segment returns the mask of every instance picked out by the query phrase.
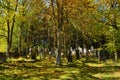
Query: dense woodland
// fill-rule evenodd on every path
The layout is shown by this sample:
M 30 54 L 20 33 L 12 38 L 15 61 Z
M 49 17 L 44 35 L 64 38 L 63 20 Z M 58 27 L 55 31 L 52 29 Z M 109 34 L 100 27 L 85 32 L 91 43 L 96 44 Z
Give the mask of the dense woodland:
M 38 51 L 38 48 L 43 49 L 43 52 L 48 51 L 56 50 L 57 48 L 59 60 L 61 59 L 61 53 L 62 53 L 66 56 L 67 52 L 70 48 L 75 49 L 80 46 L 82 48 L 87 47 L 85 48 L 90 49 L 92 45 L 96 50 L 98 49 L 100 50 L 104 48 L 109 54 L 114 54 L 116 59 L 114 60 L 117 60 L 117 55 L 120 51 L 120 0 L 0 0 L 0 39 L 4 41 L 4 44 L 1 40 L 0 45 L 6 45 L 6 56 L 10 58 L 10 55 L 14 53 L 16 57 L 17 56 L 26 56 L 30 54 L 35 55 L 37 55 Z

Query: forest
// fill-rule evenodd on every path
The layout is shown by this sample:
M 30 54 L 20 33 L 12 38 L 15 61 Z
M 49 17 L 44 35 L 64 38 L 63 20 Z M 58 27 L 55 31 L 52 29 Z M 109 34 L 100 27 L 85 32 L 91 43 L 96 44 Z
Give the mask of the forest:
M 55 80 L 96 80 L 119 80 L 120 78 L 120 38 L 120 0 L 0 0 L 0 80 Z

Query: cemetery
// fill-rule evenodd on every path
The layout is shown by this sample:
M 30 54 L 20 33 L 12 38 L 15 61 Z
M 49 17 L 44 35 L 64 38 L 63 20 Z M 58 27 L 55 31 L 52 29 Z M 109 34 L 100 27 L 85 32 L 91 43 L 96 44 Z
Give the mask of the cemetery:
M 0 80 L 120 80 L 120 0 L 0 0 Z

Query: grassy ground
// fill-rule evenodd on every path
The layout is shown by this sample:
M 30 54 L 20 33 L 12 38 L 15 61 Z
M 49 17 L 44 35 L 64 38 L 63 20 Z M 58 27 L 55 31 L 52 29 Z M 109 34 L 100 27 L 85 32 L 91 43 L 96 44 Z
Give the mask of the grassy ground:
M 36 61 L 15 61 L 17 60 L 7 63 L 1 63 L 0 66 L 0 80 L 120 80 L 120 63 L 114 63 L 110 60 L 105 63 L 101 63 L 96 60 L 91 60 L 87 61 L 84 59 L 78 60 L 73 63 L 69 64 L 66 64 L 64 61 L 62 66 L 55 66 L 54 59 L 51 60 L 47 59 L 46 60 Z

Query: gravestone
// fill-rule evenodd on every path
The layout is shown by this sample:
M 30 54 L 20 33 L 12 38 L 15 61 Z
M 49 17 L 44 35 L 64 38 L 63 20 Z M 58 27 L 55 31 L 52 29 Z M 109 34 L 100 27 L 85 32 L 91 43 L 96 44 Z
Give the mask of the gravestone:
M 76 50 L 76 58 L 77 60 L 80 59 L 80 56 L 78 48 Z
M 67 57 L 68 61 L 67 59 L 67 63 L 72 62 L 72 54 L 71 50 L 68 50 L 67 55 L 68 53 Z
M 100 59 L 100 61 L 104 61 L 105 62 L 106 61 L 105 50 L 101 50 L 99 55 Z

